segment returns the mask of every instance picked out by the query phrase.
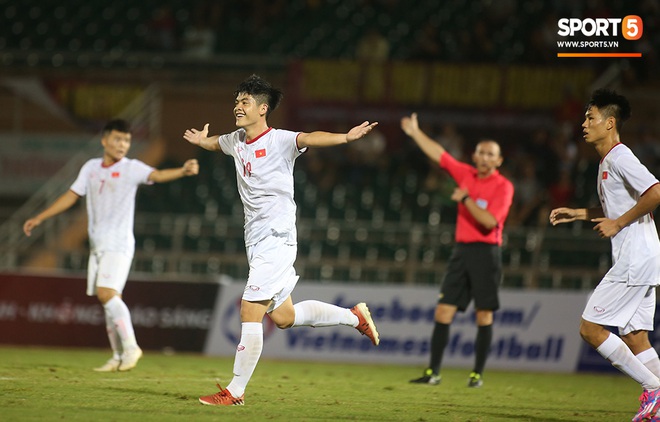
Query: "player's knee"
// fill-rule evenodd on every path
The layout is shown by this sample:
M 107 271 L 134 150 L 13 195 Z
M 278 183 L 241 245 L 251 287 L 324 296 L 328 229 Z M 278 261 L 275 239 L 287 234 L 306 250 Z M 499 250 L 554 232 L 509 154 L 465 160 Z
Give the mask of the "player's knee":
M 582 322 L 579 327 L 579 333 L 581 337 L 585 340 L 587 340 L 587 337 L 589 337 L 589 330 L 587 326 Z
M 453 306 L 442 304 L 438 304 L 435 311 L 435 321 L 439 323 L 450 325 L 452 322 L 457 309 L 455 306 Z
M 579 333 L 583 340 L 589 344 L 596 347 L 598 346 L 600 341 L 600 337 L 603 337 L 601 331 L 603 331 L 602 327 L 595 324 L 586 322 L 583 319 L 580 325 Z
M 582 339 L 587 342 L 590 343 L 589 340 L 589 336 L 588 332 L 581 327 L 580 328 L 579 333 Z
M 97 297 L 101 304 L 104 304 L 111 300 L 113 297 L 117 295 L 117 292 L 111 289 L 98 289 L 97 292 Z
M 280 329 L 287 329 L 292 327 L 294 323 L 292 322 L 294 321 L 284 321 L 286 322 L 280 321 L 282 322 L 276 322 L 276 326 Z
M 291 328 L 294 324 L 294 319 L 293 315 L 289 315 L 286 313 L 274 312 L 269 315 L 271 319 L 277 328 L 282 329 L 286 329 Z

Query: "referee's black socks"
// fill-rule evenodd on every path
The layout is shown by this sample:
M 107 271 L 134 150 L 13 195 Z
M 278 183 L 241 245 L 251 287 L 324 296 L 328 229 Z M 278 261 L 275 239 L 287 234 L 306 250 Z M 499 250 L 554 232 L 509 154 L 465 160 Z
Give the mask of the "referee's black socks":
M 482 375 L 485 365 L 486 361 L 489 351 L 492 340 L 492 324 L 490 325 L 482 326 L 478 326 L 476 339 L 475 342 L 475 361 L 474 372 Z
M 430 367 L 434 374 L 439 374 L 444 350 L 448 344 L 449 336 L 449 329 L 450 325 L 436 322 L 431 339 L 431 346 Z

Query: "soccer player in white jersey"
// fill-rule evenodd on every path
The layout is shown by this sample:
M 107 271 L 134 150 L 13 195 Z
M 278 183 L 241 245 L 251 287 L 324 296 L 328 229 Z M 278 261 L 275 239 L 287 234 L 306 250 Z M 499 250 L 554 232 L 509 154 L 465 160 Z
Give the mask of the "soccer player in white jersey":
M 259 360 L 263 345 L 262 319 L 266 313 L 280 329 L 301 326 L 318 327 L 344 325 L 354 327 L 375 345 L 379 344 L 379 336 L 366 304 L 361 303 L 349 309 L 313 300 L 293 304 L 291 294 L 298 280 L 294 266 L 297 250 L 293 173 L 294 162 L 309 147 L 324 147 L 344 144 L 361 139 L 378 124 L 365 122 L 344 134 L 323 132 L 303 133 L 268 127 L 267 117 L 279 104 L 283 94 L 260 77 L 253 75 L 237 86 L 233 112 L 238 130 L 224 135 L 208 136 L 208 122 L 202 130 L 190 129 L 185 131 L 184 139 L 209 151 L 219 151 L 233 157 L 237 176 L 238 189 L 244 208 L 245 219 L 244 232 L 249 268 L 248 280 L 242 298 L 240 315 L 242 324 L 240 342 L 236 350 L 232 380 L 224 390 L 219 384 L 220 392 L 199 398 L 201 403 L 209 405 L 243 405 L 245 389 Z
M 143 353 L 137 343 L 128 307 L 122 299 L 122 292 L 126 283 L 135 249 L 135 241 L 133 231 L 136 195 L 139 185 L 172 181 L 187 176 L 197 175 L 199 168 L 196 159 L 187 160 L 182 167 L 158 170 L 136 159 L 130 159 L 126 157 L 131 145 L 131 134 L 128 122 L 121 120 L 112 120 L 106 124 L 102 132 L 103 158 L 92 158 L 84 164 L 70 189 L 43 211 L 24 223 L 23 230 L 27 236 L 45 220 L 65 211 L 74 205 L 80 197 L 86 196 L 89 242 L 91 248 L 88 267 L 87 286 L 87 295 L 92 296 L 96 295 L 105 310 L 106 328 L 113 355 L 105 364 L 94 370 L 102 372 L 126 371 L 134 368 Z
M 631 116 L 631 108 L 626 98 L 610 90 L 602 89 L 594 92 L 586 108 L 585 119 L 582 125 L 585 141 L 594 146 L 601 157 L 597 184 L 600 207 L 585 209 L 558 208 L 551 211 L 549 218 L 553 225 L 580 220 L 596 222 L 594 229 L 602 238 L 610 238 L 612 247 L 612 266 L 595 289 L 583 311 L 580 329 L 580 336 L 614 366 L 643 386 L 639 410 L 632 421 L 660 420 L 655 415 L 660 407 L 660 362 L 656 351 L 649 342 L 648 331 L 653 330 L 656 297 L 655 288 L 660 282 L 660 243 L 652 213 L 660 204 L 660 185 L 658 181 L 619 138 L 622 125 Z M 619 336 L 607 330 L 606 326 L 618 327 Z

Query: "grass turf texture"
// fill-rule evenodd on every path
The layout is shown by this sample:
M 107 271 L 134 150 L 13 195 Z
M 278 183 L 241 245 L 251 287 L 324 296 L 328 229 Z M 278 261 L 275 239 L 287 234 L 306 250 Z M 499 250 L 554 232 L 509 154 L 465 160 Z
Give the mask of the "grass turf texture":
M 411 385 L 407 381 L 422 374 L 422 368 L 398 365 L 369 365 L 261 360 L 247 389 L 245 406 L 223 407 L 203 406 L 198 401 L 198 396 L 214 393 L 216 377 L 225 386 L 231 379 L 232 359 L 186 354 L 165 355 L 149 350 L 134 370 L 122 373 L 99 373 L 91 371 L 110 357 L 107 351 L 80 349 L 23 348 L 0 346 L 0 421 L 217 421 L 344 421 L 602 421 L 630 421 L 639 406 L 637 399 L 641 389 L 635 382 L 622 375 L 519 373 L 490 370 L 486 374 L 482 389 L 466 388 L 468 369 L 444 369 L 441 386 Z

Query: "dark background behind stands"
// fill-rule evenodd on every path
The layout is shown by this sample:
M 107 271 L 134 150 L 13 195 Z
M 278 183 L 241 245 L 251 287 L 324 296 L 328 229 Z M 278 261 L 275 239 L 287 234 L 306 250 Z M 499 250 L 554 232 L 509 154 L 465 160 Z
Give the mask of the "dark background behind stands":
M 660 90 L 657 47 L 660 43 L 658 1 L 644 0 L 632 6 L 623 1 L 555 1 L 550 3 L 533 0 L 415 2 L 415 7 L 401 0 L 315 0 L 230 2 L 204 1 L 1 1 L 0 54 L 2 80 L 30 77 L 48 81 L 146 86 L 157 83 L 160 103 L 158 130 L 149 133 L 163 148 L 152 164 L 162 168 L 178 165 L 193 155 L 200 160 L 201 175 L 168 184 L 145 187 L 138 194 L 136 271 L 183 273 L 227 273 L 241 278 L 246 272 L 241 226 L 242 213 L 232 161 L 221 154 L 206 153 L 186 144 L 180 137 L 184 130 L 210 122 L 212 133 L 233 131 L 233 90 L 237 83 L 254 71 L 285 90 L 284 104 L 269 120 L 272 126 L 290 129 L 344 131 L 366 118 L 382 122 L 370 138 L 344 147 L 309 152 L 298 160 L 295 175 L 300 224 L 298 269 L 306 279 L 437 283 L 450 246 L 456 209 L 449 197 L 453 181 L 425 158 L 397 126 L 400 116 L 418 110 L 422 127 L 454 155 L 468 161 L 477 141 L 488 136 L 501 142 L 505 161 L 501 171 L 515 183 L 516 195 L 507 227 L 507 283 L 513 286 L 570 287 L 585 288 L 607 264 L 609 244 L 595 240 L 588 224 L 546 230 L 548 209 L 559 205 L 588 206 L 596 203 L 595 182 L 599 156 L 582 142 L 580 124 L 589 90 L 565 85 L 558 103 L 546 107 L 516 108 L 500 103 L 483 106 L 433 106 L 428 104 L 378 103 L 355 97 L 354 102 L 320 103 L 306 100 L 296 89 L 296 64 L 323 60 L 357 62 L 364 69 L 392 69 L 399 64 L 477 66 L 590 69 L 595 74 L 590 87 L 609 85 L 630 96 L 634 115 L 621 137 L 656 176 L 660 176 L 657 94 Z M 556 24 L 558 17 L 620 17 L 635 14 L 644 18 L 644 38 L 629 46 L 644 53 L 641 59 L 557 59 Z M 10 134 L 37 133 L 96 133 L 104 115 L 81 118 L 74 106 L 66 117 L 52 115 L 3 84 L 0 88 L 0 106 L 8 112 L 0 116 L 0 131 Z M 83 244 L 57 261 L 59 266 L 77 270 L 87 265 Z M 7 220 L 29 195 L 3 196 L 2 219 Z M 559 277 L 550 269 L 567 268 Z

